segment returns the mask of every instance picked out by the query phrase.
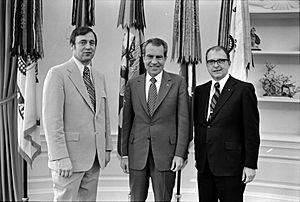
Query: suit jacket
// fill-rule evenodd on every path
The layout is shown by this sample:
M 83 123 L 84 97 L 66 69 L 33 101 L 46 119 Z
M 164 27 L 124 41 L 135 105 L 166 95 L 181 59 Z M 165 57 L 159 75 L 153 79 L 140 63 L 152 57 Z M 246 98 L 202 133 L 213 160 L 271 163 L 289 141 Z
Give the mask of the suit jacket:
M 228 176 L 241 175 L 244 166 L 254 169 L 258 168 L 257 167 L 258 154 L 260 141 L 259 132 L 259 114 L 257 106 L 257 99 L 255 94 L 255 90 L 252 84 L 238 80 L 230 76 L 225 85 L 218 100 L 213 113 L 209 122 L 207 121 L 207 117 L 209 98 L 210 93 L 211 81 L 196 87 L 195 92 L 194 106 L 195 152 L 196 167 L 201 174 L 205 169 L 206 157 L 212 173 L 217 176 Z
M 144 168 L 146 164 L 148 156 L 150 144 L 152 151 L 155 165 L 157 169 L 163 171 L 170 170 L 172 160 L 175 155 L 183 158 L 187 158 L 187 153 L 189 138 L 189 124 L 188 95 L 185 80 L 181 76 L 169 73 L 164 71 L 162 77 L 161 85 L 159 90 L 154 113 L 152 117 L 148 113 L 145 89 L 145 79 L 146 75 L 144 74 L 129 80 L 126 86 L 125 94 L 121 143 L 121 155 L 129 157 L 129 167 L 132 169 L 140 170 Z
M 112 150 L 111 136 L 107 96 L 104 76 L 92 68 L 91 73 L 95 88 L 96 102 L 96 112 L 93 108 L 85 84 L 77 66 L 74 61 L 71 59 L 65 63 L 54 67 L 50 69 L 45 79 L 43 93 L 43 120 L 44 128 L 48 149 L 48 153 L 49 161 L 48 166 L 53 169 L 51 162 L 60 159 L 70 157 L 74 172 L 81 171 L 85 171 L 91 168 L 95 159 L 96 150 L 101 168 L 105 167 L 105 154 L 106 150 Z

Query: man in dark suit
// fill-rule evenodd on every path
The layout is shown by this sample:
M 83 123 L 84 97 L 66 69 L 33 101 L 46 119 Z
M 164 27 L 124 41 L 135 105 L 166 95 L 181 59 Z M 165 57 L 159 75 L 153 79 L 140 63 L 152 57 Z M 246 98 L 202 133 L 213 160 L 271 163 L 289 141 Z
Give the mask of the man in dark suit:
M 147 197 L 150 177 L 152 184 L 154 193 L 155 201 L 171 201 L 175 180 L 175 172 L 183 168 L 184 161 L 187 157 L 189 138 L 189 122 L 188 99 L 187 89 L 185 80 L 181 76 L 169 73 L 163 70 L 167 55 L 168 48 L 166 42 L 158 38 L 152 38 L 145 42 L 143 48 L 143 58 L 147 72 L 144 74 L 129 80 L 126 87 L 123 116 L 123 124 L 121 142 L 121 166 L 124 172 L 129 174 L 131 197 L 131 201 L 145 201 Z
M 245 185 L 253 180 L 256 174 L 259 146 L 260 142 L 259 131 L 259 114 L 257 106 L 257 100 L 253 85 L 233 78 L 228 72 L 230 65 L 230 58 L 226 48 L 219 46 L 215 46 L 207 50 L 206 55 L 206 63 L 207 69 L 212 78 L 212 80 L 202 85 L 197 86 L 195 90 L 194 104 L 195 152 L 196 167 L 198 171 L 197 175 L 199 196 L 199 201 L 217 202 L 218 198 L 222 202 L 243 201 L 243 196 Z

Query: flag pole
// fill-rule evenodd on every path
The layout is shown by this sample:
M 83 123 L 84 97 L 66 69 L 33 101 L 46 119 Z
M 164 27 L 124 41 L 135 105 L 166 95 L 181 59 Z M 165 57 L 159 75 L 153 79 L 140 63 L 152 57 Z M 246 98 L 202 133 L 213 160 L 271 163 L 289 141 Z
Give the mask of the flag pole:
M 177 189 L 175 197 L 176 201 L 177 202 L 179 202 L 181 197 L 180 190 L 181 176 L 181 171 L 180 169 L 177 173 Z
M 28 189 L 27 182 L 28 178 L 27 173 L 27 163 L 25 159 L 23 159 L 23 193 L 22 202 L 26 202 L 29 201 L 28 194 Z

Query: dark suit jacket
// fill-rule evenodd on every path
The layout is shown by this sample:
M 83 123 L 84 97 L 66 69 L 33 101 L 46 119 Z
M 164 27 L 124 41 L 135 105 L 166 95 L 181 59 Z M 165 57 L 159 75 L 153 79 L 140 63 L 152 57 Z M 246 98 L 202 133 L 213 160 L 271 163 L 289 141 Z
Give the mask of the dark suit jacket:
M 195 92 L 194 103 L 195 153 L 196 167 L 201 174 L 205 169 L 206 157 L 209 163 L 210 168 L 213 174 L 217 176 L 228 176 L 241 175 L 244 166 L 254 169 L 258 168 L 257 167 L 258 154 L 260 141 L 259 132 L 259 114 L 257 106 L 257 99 L 255 94 L 255 90 L 252 84 L 238 80 L 230 76 L 221 93 L 210 122 L 207 122 L 207 116 L 211 81 L 196 87 Z
M 154 113 L 152 118 L 148 113 L 145 89 L 145 74 L 139 76 L 129 80 L 126 86 L 125 94 L 121 143 L 121 155 L 129 157 L 129 167 L 132 169 L 140 170 L 144 168 L 146 164 L 148 156 L 150 144 L 152 149 L 155 165 L 160 171 L 170 170 L 172 160 L 175 155 L 183 158 L 187 158 L 187 154 L 189 139 L 189 122 L 188 99 L 187 89 L 185 81 L 181 76 L 169 73 L 164 71 L 162 77 L 161 85 L 158 93 L 158 97 Z

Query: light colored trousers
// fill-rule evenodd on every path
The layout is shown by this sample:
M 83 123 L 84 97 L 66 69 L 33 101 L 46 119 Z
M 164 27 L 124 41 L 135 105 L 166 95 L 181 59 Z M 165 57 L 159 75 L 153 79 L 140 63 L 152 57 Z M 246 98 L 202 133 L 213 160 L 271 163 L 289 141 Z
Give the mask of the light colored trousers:
M 87 171 L 81 172 L 74 172 L 71 177 L 65 178 L 60 176 L 55 170 L 51 170 L 53 183 L 54 197 L 53 201 L 96 201 L 98 181 L 100 171 L 100 167 L 97 156 L 91 169 Z

